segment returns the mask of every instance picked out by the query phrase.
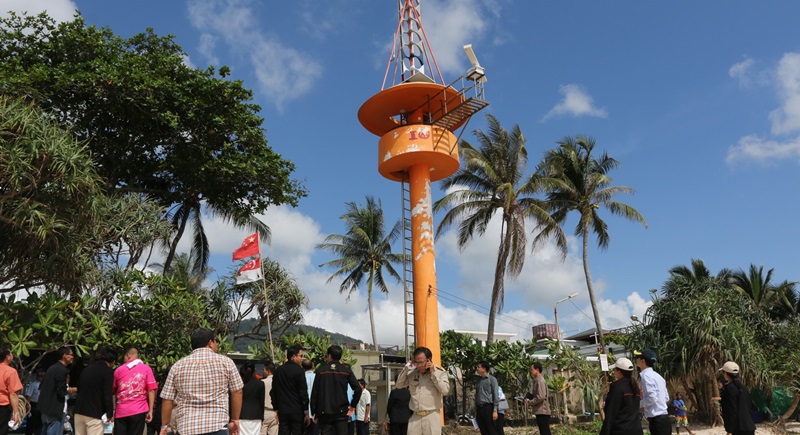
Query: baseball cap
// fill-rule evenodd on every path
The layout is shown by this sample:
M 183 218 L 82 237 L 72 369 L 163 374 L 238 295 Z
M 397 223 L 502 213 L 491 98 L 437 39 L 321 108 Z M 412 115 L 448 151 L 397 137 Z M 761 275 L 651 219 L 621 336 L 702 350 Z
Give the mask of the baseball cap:
M 633 363 L 627 358 L 622 357 L 617 359 L 614 365 L 615 368 L 626 371 L 633 371 L 634 367 Z
M 730 361 L 727 361 L 719 370 L 719 371 L 723 371 L 730 374 L 738 374 L 740 370 L 738 365 L 734 362 Z
M 640 358 L 651 363 L 652 363 L 658 360 L 654 351 L 650 349 L 646 349 L 642 351 L 634 350 L 633 354 L 638 358 Z

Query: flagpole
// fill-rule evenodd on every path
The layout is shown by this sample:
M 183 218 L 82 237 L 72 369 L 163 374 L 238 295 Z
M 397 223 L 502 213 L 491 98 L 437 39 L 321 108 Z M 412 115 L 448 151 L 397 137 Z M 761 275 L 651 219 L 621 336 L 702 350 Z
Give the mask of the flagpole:
M 267 324 L 271 358 L 273 363 L 275 363 L 275 358 L 273 340 L 271 329 L 271 323 L 269 310 L 268 295 L 267 287 L 266 283 L 266 279 L 263 268 L 263 260 L 261 266 L 262 285 L 264 296 L 264 302 Z M 263 258 L 260 254 L 261 253 L 260 246 L 260 235 L 257 230 L 257 242 L 259 245 L 259 256 Z
M 268 332 L 270 347 L 270 351 L 273 363 L 275 362 L 274 348 L 273 343 L 273 339 L 271 329 L 271 324 L 269 310 L 268 297 L 267 299 L 268 294 L 267 289 L 265 277 L 263 275 L 263 262 L 262 265 L 262 284 L 263 288 L 265 309 L 267 322 Z

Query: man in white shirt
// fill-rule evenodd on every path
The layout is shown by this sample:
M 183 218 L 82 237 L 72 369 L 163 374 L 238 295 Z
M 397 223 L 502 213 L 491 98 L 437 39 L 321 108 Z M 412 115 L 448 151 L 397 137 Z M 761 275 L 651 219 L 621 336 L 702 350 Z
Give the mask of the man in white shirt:
M 672 423 L 668 415 L 667 406 L 669 399 L 669 395 L 664 378 L 653 370 L 653 366 L 657 359 L 655 352 L 649 349 L 641 351 L 634 351 L 634 355 L 637 359 L 637 365 L 640 370 L 640 377 L 642 393 L 642 397 L 640 404 L 642 410 L 649 423 L 650 435 L 671 435 Z
M 356 431 L 357 435 L 369 435 L 370 410 L 371 408 L 371 394 L 366 388 L 366 382 L 363 378 L 358 380 L 362 390 L 362 393 L 356 408 Z

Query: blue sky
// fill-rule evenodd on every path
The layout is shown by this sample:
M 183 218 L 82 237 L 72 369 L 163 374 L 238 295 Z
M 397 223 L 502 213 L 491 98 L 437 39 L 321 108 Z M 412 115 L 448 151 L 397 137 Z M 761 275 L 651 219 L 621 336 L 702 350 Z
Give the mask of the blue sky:
M 487 72 L 486 97 L 492 104 L 470 122 L 462 138 L 473 141 L 472 130 L 485 128 L 484 113 L 491 113 L 509 129 L 518 123 L 527 138 L 531 166 L 563 136 L 585 134 L 597 139 L 597 147 L 620 161 L 621 167 L 611 174 L 615 184 L 634 187 L 636 195 L 618 198 L 638 209 L 648 221 L 649 228 L 605 215 L 611 236 L 609 250 L 589 252 L 591 270 L 599 295 L 604 327 L 624 327 L 633 313 L 641 317 L 650 299 L 649 289 L 662 287 L 670 268 L 701 257 L 711 270 L 748 268 L 751 263 L 775 269 L 775 280 L 798 280 L 797 230 L 800 147 L 800 45 L 795 17 L 800 16 L 800 1 L 780 0 L 763 4 L 734 0 L 693 2 L 474 0 L 422 0 L 422 20 L 447 83 L 457 78 L 470 66 L 461 46 L 471 43 Z M 362 201 L 367 194 L 381 199 L 389 221 L 400 216 L 400 188 L 377 173 L 377 139 L 360 126 L 356 114 L 362 103 L 380 90 L 396 23 L 396 0 L 182 1 L 103 2 L 83 0 L 3 1 L 7 8 L 37 12 L 46 9 L 57 18 L 66 21 L 77 7 L 89 24 L 109 27 L 126 38 L 152 26 L 158 34 L 174 34 L 188 55 L 186 62 L 197 67 L 229 65 L 233 75 L 256 93 L 270 146 L 297 165 L 296 177 L 303 180 L 310 193 L 296 209 L 278 207 L 263 216 L 273 231 L 273 242 L 264 251 L 292 271 L 311 300 L 304 322 L 370 341 L 365 295 L 353 295 L 347 304 L 335 283 L 325 284 L 331 271 L 317 267 L 329 258 L 313 249 L 327 234 L 344 232 L 339 218 L 347 201 Z M 529 255 L 522 276 L 506 283 L 506 304 L 495 330 L 530 337 L 531 325 L 553 321 L 553 302 L 578 290 L 580 296 L 559 306 L 559 320 L 565 333 L 592 328 L 578 240 L 572 239 L 568 258 L 562 263 L 550 246 Z M 495 225 L 491 234 L 475 239 L 463 253 L 457 251 L 453 234 L 442 235 L 436 243 L 441 328 L 484 331 L 486 327 L 486 308 L 470 309 L 464 301 L 488 307 L 500 225 Z M 393 285 L 389 296 L 376 298 L 379 343 L 402 343 L 402 300 L 399 286 Z M 230 254 L 247 233 L 208 219 L 213 268 L 224 273 L 231 266 Z M 443 195 L 436 185 L 434 200 Z

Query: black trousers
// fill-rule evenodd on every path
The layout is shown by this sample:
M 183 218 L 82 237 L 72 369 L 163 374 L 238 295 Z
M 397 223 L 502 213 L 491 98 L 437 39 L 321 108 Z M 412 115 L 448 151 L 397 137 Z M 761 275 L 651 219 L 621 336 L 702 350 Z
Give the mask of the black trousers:
M 350 435 L 348 431 L 348 423 L 351 421 L 349 417 L 345 418 L 337 417 L 331 418 L 319 417 L 318 419 L 320 435 Z
M 113 435 L 139 435 L 143 434 L 147 412 L 136 414 L 115 419 L 113 427 Z
M 485 404 L 476 405 L 476 419 L 481 435 L 497 435 L 497 432 L 495 428 L 495 423 L 492 417 L 494 409 L 494 405 L 490 402 Z
M 304 425 L 304 413 L 282 413 L 278 412 L 279 426 L 279 435 L 303 435 Z
M 11 419 L 12 415 L 12 409 L 11 405 L 2 405 L 0 408 L 0 435 L 5 435 L 9 433 L 9 429 L 8 423 Z
M 389 422 L 389 435 L 407 435 L 408 427 L 408 422 L 401 423 Z
M 651 435 L 671 435 L 672 427 L 672 422 L 669 416 L 665 414 L 654 417 L 648 417 L 648 422 L 649 430 Z
M 551 435 L 550 426 L 550 422 L 551 416 L 548 414 L 536 414 L 536 420 L 537 426 L 539 430 L 540 435 Z
M 496 431 L 498 435 L 503 435 L 505 434 L 504 430 L 504 426 L 505 422 L 504 412 L 498 412 L 498 419 L 494 422 L 495 424 Z
M 41 418 L 41 412 L 38 406 L 38 403 L 31 403 L 31 414 L 27 421 L 25 435 L 40 435 L 42 425 Z

